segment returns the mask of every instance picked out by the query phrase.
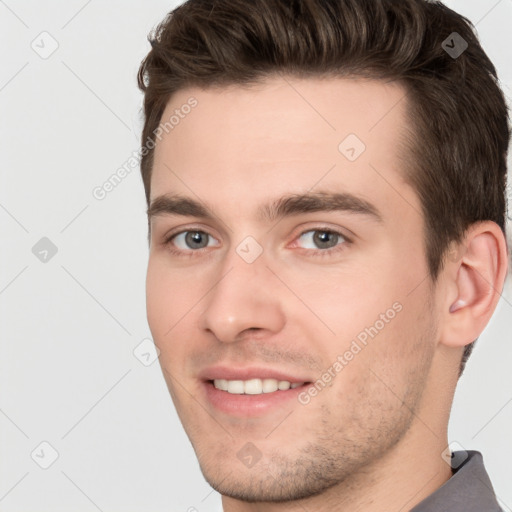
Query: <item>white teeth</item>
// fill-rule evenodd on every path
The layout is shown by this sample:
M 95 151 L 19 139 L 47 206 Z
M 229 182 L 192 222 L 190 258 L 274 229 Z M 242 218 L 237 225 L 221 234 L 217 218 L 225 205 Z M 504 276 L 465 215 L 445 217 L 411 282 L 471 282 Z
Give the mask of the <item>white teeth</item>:
M 238 380 L 215 379 L 213 382 L 215 388 L 233 394 L 250 394 L 254 395 L 274 392 L 278 390 L 286 390 L 295 388 L 303 385 L 305 383 L 291 383 L 288 381 L 279 381 L 275 379 L 260 379 L 256 378 L 244 381 Z
M 230 393 L 235 394 L 240 394 L 244 393 L 244 381 L 238 380 L 234 380 L 232 381 L 228 381 L 228 387 L 227 391 Z
M 215 387 L 218 389 L 226 391 L 228 390 L 228 381 L 224 379 L 217 379 L 215 382 Z
M 261 394 L 262 392 L 262 383 L 261 379 L 251 379 L 244 382 L 242 382 L 243 386 L 243 392 L 246 394 Z
M 262 390 L 264 393 L 268 393 L 277 391 L 279 388 L 279 384 L 277 380 L 275 379 L 263 379 L 262 384 Z

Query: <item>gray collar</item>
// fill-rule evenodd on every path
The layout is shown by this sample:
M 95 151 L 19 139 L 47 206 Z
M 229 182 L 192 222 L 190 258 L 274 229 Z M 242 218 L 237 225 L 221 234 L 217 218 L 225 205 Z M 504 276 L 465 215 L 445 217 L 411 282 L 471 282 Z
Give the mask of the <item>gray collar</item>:
M 485 469 L 481 452 L 472 450 L 453 452 L 452 461 L 461 458 L 466 459 L 457 469 L 453 469 L 454 473 L 452 477 L 433 493 L 413 508 L 409 512 L 434 512 L 438 511 L 463 512 L 502 512 L 495 495 L 491 482 Z

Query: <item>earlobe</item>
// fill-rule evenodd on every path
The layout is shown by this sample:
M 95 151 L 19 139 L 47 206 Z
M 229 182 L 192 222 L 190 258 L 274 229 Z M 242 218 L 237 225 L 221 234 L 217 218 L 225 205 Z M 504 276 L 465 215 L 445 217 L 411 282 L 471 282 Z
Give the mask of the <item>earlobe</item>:
M 507 248 L 503 233 L 496 223 L 488 221 L 475 224 L 469 228 L 461 245 L 460 255 L 456 261 L 450 261 L 444 271 L 446 278 L 453 281 L 447 285 L 452 292 L 447 304 L 443 317 L 440 343 L 453 348 L 465 346 L 478 338 L 490 319 L 494 311 L 500 297 L 507 271 Z

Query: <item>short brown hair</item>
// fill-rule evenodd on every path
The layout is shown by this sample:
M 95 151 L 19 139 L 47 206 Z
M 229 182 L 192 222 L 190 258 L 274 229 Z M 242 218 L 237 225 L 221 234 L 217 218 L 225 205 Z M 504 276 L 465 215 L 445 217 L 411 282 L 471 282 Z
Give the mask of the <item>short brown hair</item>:
M 280 73 L 301 77 L 361 77 L 399 81 L 407 91 L 410 129 L 415 135 L 409 139 L 406 178 L 419 196 L 425 220 L 426 255 L 431 279 L 435 282 L 451 242 L 460 242 L 468 227 L 477 221 L 492 220 L 505 232 L 506 210 L 506 158 L 510 136 L 507 107 L 494 66 L 481 47 L 472 22 L 437 1 L 414 0 L 189 0 L 170 12 L 148 37 L 152 48 L 141 64 L 138 74 L 138 86 L 144 93 L 145 122 L 142 135 L 142 145 L 155 133 L 165 108 L 173 93 L 189 86 L 207 87 L 251 84 Z M 153 156 L 152 149 L 141 157 L 141 169 L 148 207 Z M 473 342 L 465 347 L 460 369 L 460 377 L 473 347 Z M 459 55 L 449 51 L 456 43 L 463 52 Z

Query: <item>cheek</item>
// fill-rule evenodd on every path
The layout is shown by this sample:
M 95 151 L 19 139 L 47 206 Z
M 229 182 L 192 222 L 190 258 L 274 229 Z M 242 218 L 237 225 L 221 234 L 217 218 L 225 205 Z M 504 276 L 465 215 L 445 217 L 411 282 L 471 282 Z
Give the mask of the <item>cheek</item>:
M 154 341 L 164 357 L 169 345 L 176 336 L 177 331 L 186 323 L 187 315 L 197 300 L 193 295 L 194 287 L 189 283 L 187 284 L 183 277 L 177 279 L 177 274 L 166 268 L 165 264 L 156 257 L 150 258 L 146 278 L 146 310 L 148 322 Z
M 164 331 L 164 327 L 169 321 L 169 310 L 170 288 L 167 281 L 161 272 L 155 260 L 150 258 L 148 265 L 146 280 L 146 309 L 148 322 L 155 342 L 158 342 Z
M 393 283 L 379 281 L 379 277 L 364 269 L 336 269 L 332 266 L 322 268 L 311 268 L 306 271 L 299 271 L 290 269 L 282 271 L 283 281 L 293 283 L 293 291 L 301 301 L 290 301 L 291 304 L 295 304 L 294 309 L 300 323 L 308 322 L 318 327 L 322 333 L 332 337 L 336 337 L 336 348 L 341 348 L 352 339 L 379 320 L 379 316 L 389 310 L 397 300 L 399 294 Z M 305 311 L 306 305 L 311 312 Z
M 423 382 L 428 372 L 435 349 L 436 336 L 432 312 L 428 305 L 428 296 L 419 292 L 414 298 L 408 297 L 400 299 L 401 310 L 368 344 L 369 365 L 383 392 L 388 388 L 393 393 L 401 397 L 405 396 L 409 391 L 414 393 L 414 384 Z
M 412 368 L 422 372 L 429 360 L 435 347 L 435 334 L 432 329 L 435 323 L 429 303 L 429 292 L 425 282 L 410 293 L 412 288 L 406 276 L 401 277 L 388 269 L 379 275 L 366 273 L 339 275 L 326 286 L 308 285 L 300 280 L 296 281 L 297 290 L 302 290 L 304 301 L 335 334 L 321 337 L 328 359 L 325 363 L 330 366 L 342 356 L 342 372 L 349 381 L 367 379 L 369 370 L 373 369 L 391 383 L 396 382 L 399 388 L 406 384 Z M 311 322 L 321 325 L 311 314 Z
M 415 409 L 423 391 L 434 352 L 434 334 L 428 326 L 428 312 L 424 311 L 424 318 L 418 319 L 416 310 L 405 307 L 373 338 L 369 336 L 366 345 L 358 344 L 361 348 L 343 368 L 332 391 L 335 395 L 338 404 L 344 404 L 344 408 L 337 413 L 348 424 L 365 425 L 370 432 L 369 426 L 392 436 L 397 421 L 405 423 L 410 416 L 410 411 Z

